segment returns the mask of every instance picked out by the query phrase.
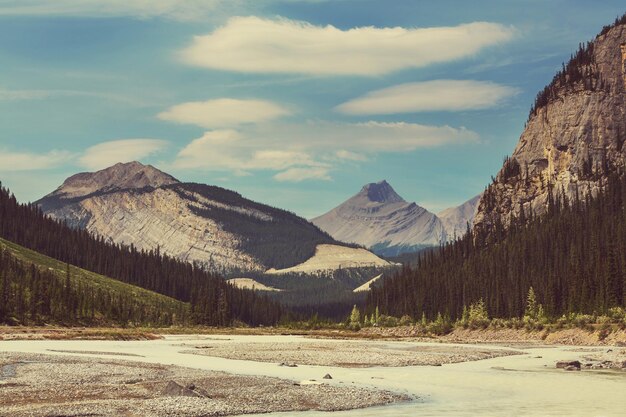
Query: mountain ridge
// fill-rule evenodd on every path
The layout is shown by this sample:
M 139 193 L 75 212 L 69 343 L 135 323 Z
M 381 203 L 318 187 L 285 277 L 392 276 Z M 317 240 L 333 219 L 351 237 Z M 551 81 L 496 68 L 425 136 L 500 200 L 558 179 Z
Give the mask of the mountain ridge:
M 170 175 L 159 170 L 151 165 L 145 165 L 137 161 L 125 163 L 116 163 L 115 165 L 93 172 L 83 172 L 72 175 L 65 180 L 62 185 L 46 197 L 74 198 L 81 197 L 98 192 L 131 189 L 139 189 L 147 187 L 157 188 L 164 185 L 179 183 L 181 182 Z
M 71 177 L 58 189 L 36 202 L 45 213 L 55 219 L 64 221 L 71 227 L 87 230 L 112 242 L 147 250 L 160 249 L 165 253 L 184 261 L 196 263 L 209 270 L 229 275 L 252 271 L 263 272 L 271 268 L 280 269 L 292 267 L 304 262 L 315 255 L 317 247 L 322 244 L 342 245 L 315 225 L 290 212 L 246 199 L 237 192 L 210 185 L 181 182 L 153 167 L 134 162 L 125 164 L 118 164 L 95 173 L 82 174 Z M 121 178 L 125 180 L 122 186 L 111 187 L 111 178 Z
M 312 222 L 338 240 L 363 245 L 379 255 L 394 256 L 404 253 L 416 251 L 426 247 L 439 245 L 448 241 L 454 236 L 460 237 L 466 230 L 465 222 L 472 222 L 476 197 L 460 206 L 447 209 L 444 219 L 453 229 L 449 232 L 439 216 L 413 202 L 406 202 L 385 179 L 376 183 L 366 184 L 358 193 L 323 215 L 313 218 Z M 458 224 L 463 223 L 462 231 Z M 468 212 L 467 205 L 471 206 Z

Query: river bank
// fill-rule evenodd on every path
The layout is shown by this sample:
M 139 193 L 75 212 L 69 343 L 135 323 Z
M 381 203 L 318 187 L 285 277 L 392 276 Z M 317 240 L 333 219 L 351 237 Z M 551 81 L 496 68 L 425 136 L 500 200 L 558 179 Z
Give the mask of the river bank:
M 626 330 L 616 328 L 608 332 L 594 328 L 546 329 L 536 330 L 500 328 L 472 329 L 456 328 L 446 335 L 424 335 L 418 326 L 369 327 L 356 331 L 344 329 L 327 329 L 307 330 L 277 327 L 261 327 L 257 328 L 237 327 L 215 328 L 206 327 L 132 328 L 52 327 L 0 326 L 0 341 L 5 340 L 156 340 L 168 335 L 181 335 L 186 334 L 240 336 L 279 336 L 289 335 L 336 339 L 397 340 L 411 340 L 450 343 L 519 345 L 520 344 L 554 345 L 609 346 L 626 346 Z

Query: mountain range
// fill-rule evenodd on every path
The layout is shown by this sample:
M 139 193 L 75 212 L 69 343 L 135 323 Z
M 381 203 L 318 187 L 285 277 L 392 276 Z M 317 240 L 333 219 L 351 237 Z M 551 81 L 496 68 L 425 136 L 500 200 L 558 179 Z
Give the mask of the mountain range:
M 330 211 L 310 221 L 337 240 L 361 245 L 380 255 L 395 256 L 404 253 L 416 251 L 426 247 L 437 246 L 461 236 L 466 232 L 468 224 L 472 225 L 474 215 L 480 196 L 475 197 L 459 206 L 447 209 L 437 214 L 430 212 L 414 202 L 408 202 L 398 195 L 389 183 L 385 180 L 365 185 L 360 192 Z
M 122 244 L 146 251 L 157 250 L 181 260 L 198 264 L 207 270 L 232 275 L 242 272 L 264 272 L 271 269 L 280 271 L 309 261 L 323 269 L 326 263 L 330 269 L 348 264 L 353 267 L 359 267 L 362 261 L 367 268 L 373 264 L 384 266 L 389 264 L 375 255 L 363 256 L 360 249 L 343 245 L 308 221 L 290 212 L 251 201 L 234 192 L 218 187 L 193 183 L 184 183 L 154 167 L 137 162 L 123 163 L 92 173 L 82 173 L 71 176 L 56 190 L 36 202 L 45 214 L 74 228 L 84 229 L 113 243 Z M 347 260 L 342 264 L 335 262 L 335 251 Z

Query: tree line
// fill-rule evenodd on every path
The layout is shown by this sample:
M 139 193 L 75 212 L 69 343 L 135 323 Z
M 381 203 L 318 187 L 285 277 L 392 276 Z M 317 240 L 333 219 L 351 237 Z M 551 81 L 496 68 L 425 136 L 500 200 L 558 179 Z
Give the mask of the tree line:
M 453 243 L 421 254 L 415 266 L 405 266 L 379 287 L 372 290 L 367 301 L 367 314 L 371 314 L 377 306 L 382 313 L 398 317 L 406 315 L 419 319 L 423 314 L 432 321 L 439 313 L 456 320 L 463 315 L 463 309 L 482 299 L 486 308 L 493 317 L 520 317 L 524 312 L 527 297 L 531 287 L 548 316 L 555 317 L 569 313 L 604 314 L 612 307 L 624 307 L 626 300 L 626 175 L 615 170 L 600 181 L 601 188 L 595 197 L 587 190 L 575 193 L 574 198 L 568 199 L 563 191 L 550 188 L 546 215 L 539 216 L 521 211 L 518 217 L 512 218 L 509 228 L 494 227 L 485 235 L 486 231 L 470 231 L 467 235 Z
M 160 253 L 158 248 L 148 251 L 138 250 L 134 247 L 115 244 L 94 236 L 84 230 L 69 228 L 63 223 L 50 219 L 34 204 L 20 204 L 7 188 L 0 186 L 0 237 L 55 259 L 108 277 L 162 294 L 191 304 L 191 322 L 207 325 L 223 325 L 238 321 L 256 325 L 260 324 L 269 325 L 278 322 L 282 313 L 281 305 L 251 291 L 234 288 L 217 275 L 206 271 L 198 266 L 180 261 Z M 19 297 L 20 293 L 14 293 L 13 297 Z
M 546 87 L 537 94 L 535 101 L 530 110 L 529 117 L 536 115 L 538 110 L 544 107 L 551 102 L 557 99 L 566 91 L 576 89 L 581 89 L 589 91 L 594 91 L 598 90 L 609 91 L 610 86 L 601 78 L 595 60 L 595 45 L 594 40 L 586 43 L 580 43 L 577 52 L 571 55 L 570 59 L 567 63 L 563 63 L 561 68 Z M 613 28 L 620 25 L 626 24 L 626 13 L 620 17 L 616 18 L 613 24 L 604 26 L 598 37 L 606 34 Z
M 53 323 L 67 325 L 126 325 L 130 323 L 157 326 L 186 323 L 188 318 L 188 307 L 181 302 L 177 306 L 164 303 L 147 302 L 130 294 L 110 291 L 106 288 L 76 284 L 71 278 L 70 266 L 66 265 L 65 277 L 61 279 L 49 270 L 42 270 L 34 264 L 17 259 L 8 249 L 0 248 L 0 323 L 37 325 Z

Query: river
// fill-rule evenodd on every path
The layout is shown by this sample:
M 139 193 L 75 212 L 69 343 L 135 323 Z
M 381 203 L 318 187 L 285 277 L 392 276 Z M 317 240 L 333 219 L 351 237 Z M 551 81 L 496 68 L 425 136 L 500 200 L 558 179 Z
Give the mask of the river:
M 260 375 L 290 379 L 298 381 L 319 378 L 329 372 L 333 378 L 329 383 L 372 387 L 407 393 L 418 398 L 410 403 L 333 413 L 333 417 L 366 416 L 565 416 L 626 416 L 626 371 L 591 371 L 571 372 L 555 369 L 555 361 L 577 359 L 582 355 L 578 347 L 542 347 L 525 349 L 521 355 L 439 366 L 417 366 L 397 368 L 347 368 L 301 365 L 295 368 L 280 367 L 276 364 L 233 360 L 180 353 L 189 346 L 209 341 L 219 343 L 220 338 L 225 343 L 258 341 L 275 343 L 278 350 L 282 343 L 296 340 L 303 341 L 312 340 L 291 336 L 169 336 L 164 339 L 151 341 L 0 341 L 0 352 L 18 352 L 61 355 L 66 353 L 52 351 L 96 351 L 138 356 L 110 356 L 119 359 L 172 365 L 250 375 Z M 330 415 L 323 412 L 269 414 L 309 417 Z M 416 346 L 429 343 L 387 342 L 391 346 L 405 344 Z

